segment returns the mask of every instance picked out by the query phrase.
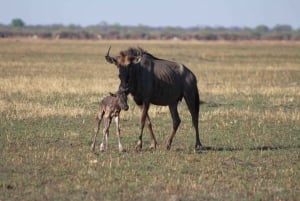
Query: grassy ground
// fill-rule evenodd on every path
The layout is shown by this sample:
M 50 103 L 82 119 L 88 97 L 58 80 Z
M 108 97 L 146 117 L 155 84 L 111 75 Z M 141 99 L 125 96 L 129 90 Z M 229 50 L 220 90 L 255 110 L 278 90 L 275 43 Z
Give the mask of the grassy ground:
M 87 41 L 0 40 L 0 196 L 0 200 L 195 200 L 298 200 L 300 195 L 300 44 L 279 42 L 198 43 L 194 42 Z M 95 126 L 95 117 L 100 99 L 110 91 L 114 92 L 118 87 L 119 82 L 116 68 L 104 62 L 104 56 L 109 45 L 112 45 L 111 55 L 116 55 L 121 50 L 131 46 L 140 46 L 157 56 L 183 63 L 197 75 L 201 99 L 209 103 L 202 106 L 199 124 L 202 142 L 206 149 L 198 153 L 194 153 L 193 149 L 195 138 L 190 116 L 187 111 L 186 103 L 182 102 L 179 107 L 182 123 L 173 143 L 171 151 L 166 151 L 165 144 L 172 125 L 168 108 L 151 106 L 150 114 L 159 145 L 156 151 L 152 152 L 148 147 L 149 138 L 147 129 L 144 136 L 144 147 L 142 152 L 136 154 L 134 147 L 137 140 L 139 113 L 131 98 L 129 100 L 130 110 L 122 113 L 121 129 L 123 146 L 127 149 L 126 153 L 119 154 L 113 124 L 111 128 L 110 151 L 103 153 L 91 153 L 89 149 Z

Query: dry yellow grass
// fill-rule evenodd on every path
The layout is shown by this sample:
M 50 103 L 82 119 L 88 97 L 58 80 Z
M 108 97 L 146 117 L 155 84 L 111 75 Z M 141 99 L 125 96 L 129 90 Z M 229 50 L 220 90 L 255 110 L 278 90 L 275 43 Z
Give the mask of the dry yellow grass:
M 299 81 L 291 77 L 299 73 L 299 66 L 295 60 L 299 59 L 295 53 L 278 49 L 277 47 L 293 48 L 300 44 L 284 43 L 257 43 L 249 42 L 233 43 L 223 42 L 215 43 L 197 42 L 133 41 L 67 41 L 27 40 L 1 40 L 2 45 L 0 66 L 3 76 L 0 76 L 1 106 L 1 113 L 8 113 L 9 108 L 13 108 L 19 114 L 16 118 L 33 118 L 60 115 L 68 116 L 87 115 L 92 112 L 82 108 L 65 106 L 59 103 L 55 105 L 45 105 L 38 103 L 25 102 L 17 99 L 7 101 L 5 97 L 12 97 L 18 93 L 30 98 L 49 97 L 55 93 L 63 95 L 76 94 L 82 96 L 90 94 L 99 94 L 99 98 L 90 97 L 88 104 L 96 102 L 107 93 L 116 90 L 119 83 L 115 67 L 105 63 L 103 57 L 109 45 L 113 45 L 112 54 L 116 55 L 121 50 L 130 46 L 141 46 L 152 53 L 163 58 L 180 61 L 192 69 L 198 78 L 198 86 L 203 98 L 217 96 L 229 97 L 242 95 L 247 96 L 249 102 L 255 96 L 260 95 L 266 98 L 269 103 L 274 105 L 287 104 L 292 104 L 299 100 L 300 92 Z M 167 113 L 168 108 L 153 107 L 150 112 L 152 116 L 162 112 Z M 278 59 L 277 57 L 282 57 L 288 53 L 291 60 Z M 249 47 L 249 50 L 239 52 L 234 49 Z M 137 109 L 130 114 L 124 114 L 123 118 L 128 119 Z M 298 119 L 297 115 L 286 115 L 293 119 Z M 274 57 L 275 61 L 270 60 L 268 56 Z M 268 47 L 276 50 L 269 51 Z M 246 114 L 256 114 L 256 112 Z M 278 114 L 273 114 L 274 118 Z

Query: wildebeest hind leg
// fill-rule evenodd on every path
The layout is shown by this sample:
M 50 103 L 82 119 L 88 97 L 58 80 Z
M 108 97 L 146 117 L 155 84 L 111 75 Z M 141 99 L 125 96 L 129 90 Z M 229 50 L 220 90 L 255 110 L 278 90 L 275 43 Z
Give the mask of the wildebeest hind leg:
M 170 150 L 173 139 L 179 126 L 181 121 L 178 113 L 177 107 L 178 103 L 177 103 L 173 105 L 169 105 L 169 109 L 172 117 L 173 123 L 173 129 L 169 137 L 167 144 L 167 149 Z
M 197 150 L 201 149 L 202 145 L 200 141 L 199 132 L 199 128 L 198 124 L 200 105 L 200 101 L 199 94 L 197 89 L 195 89 L 194 93 L 186 94 L 185 93 L 184 98 L 187 104 L 189 110 L 192 117 L 192 122 L 195 129 L 196 139 L 195 150 Z

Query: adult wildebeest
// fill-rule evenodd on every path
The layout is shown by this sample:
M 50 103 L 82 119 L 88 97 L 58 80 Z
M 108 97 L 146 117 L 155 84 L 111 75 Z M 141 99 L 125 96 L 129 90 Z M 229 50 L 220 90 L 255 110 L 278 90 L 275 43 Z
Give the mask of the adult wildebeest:
M 100 123 L 104 116 L 105 121 L 105 125 L 103 131 L 103 137 L 102 142 L 100 145 L 100 151 L 104 151 L 108 146 L 108 142 L 109 128 L 113 117 L 115 118 L 118 141 L 119 152 L 123 152 L 123 148 L 120 139 L 120 138 L 119 115 L 121 111 L 121 109 L 126 110 L 128 110 L 127 100 L 127 96 L 124 91 L 119 91 L 115 94 L 110 93 L 110 95 L 103 98 L 101 102 L 100 101 L 100 106 L 98 114 L 96 120 L 97 118 L 97 130 L 94 136 L 92 145 L 91 146 L 91 150 L 94 151 L 95 149 L 96 142 L 96 138 L 98 134 L 100 129 Z M 105 142 L 105 146 L 104 148 L 104 144 Z
M 142 138 L 144 126 L 146 121 L 152 139 L 151 148 L 156 148 L 157 142 L 154 134 L 152 130 L 151 122 L 148 114 L 148 110 L 151 103 L 155 105 L 168 106 L 173 120 L 173 129 L 169 137 L 167 144 L 167 149 L 170 149 L 173 139 L 181 121 L 177 109 L 178 103 L 184 98 L 192 117 L 192 120 L 196 135 L 196 140 L 195 149 L 199 149 L 202 147 L 199 136 L 198 122 L 200 106 L 200 99 L 197 86 L 197 80 L 194 74 L 185 66 L 175 62 L 157 58 L 141 48 L 130 48 L 122 52 L 116 57 L 109 56 L 110 47 L 106 56 L 106 61 L 116 65 L 119 70 L 120 85 L 119 90 L 125 91 L 129 94 L 130 93 L 138 106 L 142 109 L 140 133 L 136 149 L 141 151 L 142 145 Z

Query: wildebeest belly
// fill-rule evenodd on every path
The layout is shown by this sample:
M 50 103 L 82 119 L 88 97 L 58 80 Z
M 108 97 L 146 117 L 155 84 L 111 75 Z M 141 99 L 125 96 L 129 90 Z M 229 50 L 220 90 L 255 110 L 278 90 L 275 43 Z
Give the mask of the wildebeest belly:
M 183 96 L 180 84 L 176 83 L 167 83 L 162 81 L 160 82 L 156 82 L 152 90 L 152 95 L 150 101 L 152 104 L 159 105 L 169 105 L 173 103 L 175 103 L 182 99 Z

